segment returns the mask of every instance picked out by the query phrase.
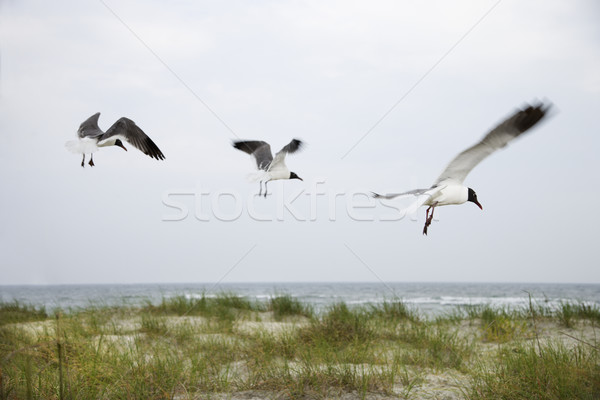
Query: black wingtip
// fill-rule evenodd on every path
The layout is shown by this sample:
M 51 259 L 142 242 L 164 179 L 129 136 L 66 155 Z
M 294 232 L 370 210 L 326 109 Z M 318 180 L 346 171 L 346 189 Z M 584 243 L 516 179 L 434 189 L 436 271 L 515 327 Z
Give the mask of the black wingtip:
M 232 144 L 234 148 L 244 152 L 251 155 L 255 153 L 259 149 L 267 146 L 266 148 L 270 149 L 269 145 L 267 142 L 256 140 L 235 140 Z
M 250 154 L 254 151 L 256 146 L 252 146 L 251 144 L 255 144 L 255 141 L 239 140 L 234 140 L 233 142 L 232 140 L 232 145 L 234 148 L 247 153 Z
M 237 149 L 240 150 L 241 150 L 241 148 L 244 142 L 242 141 L 234 141 L 236 140 L 232 141 L 232 146 Z
M 285 146 L 281 149 L 281 151 L 292 154 L 299 151 L 303 148 L 305 143 L 299 139 L 295 138 L 294 138 Z
M 165 158 L 164 154 L 162 152 L 154 142 L 148 137 L 147 136 L 142 147 L 144 149 L 145 149 L 144 153 L 152 158 L 153 158 L 157 160 L 164 160 Z
M 306 143 L 303 141 L 297 138 L 295 138 L 291 141 L 292 147 L 291 145 L 292 149 L 290 152 L 298 151 L 301 150 L 305 147 Z
M 540 101 L 533 105 L 529 105 L 525 108 L 521 110 L 516 121 L 516 125 L 520 132 L 524 132 L 531 128 L 543 119 L 548 113 L 551 109 L 553 105 L 551 102 L 546 104 Z

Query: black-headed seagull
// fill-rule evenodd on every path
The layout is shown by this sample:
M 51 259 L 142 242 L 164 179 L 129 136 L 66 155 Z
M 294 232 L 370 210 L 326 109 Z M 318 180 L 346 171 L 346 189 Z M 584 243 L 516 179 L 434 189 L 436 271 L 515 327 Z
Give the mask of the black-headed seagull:
M 123 117 L 119 119 L 105 132 L 99 128 L 98 123 L 100 111 L 90 117 L 81 124 L 77 132 L 78 136 L 78 140 L 70 141 L 66 142 L 67 149 L 71 152 L 84 155 L 80 166 L 84 167 L 85 163 L 85 155 L 89 153 L 90 157 L 89 165 L 94 167 L 93 157 L 93 153 L 99 150 L 100 147 L 117 146 L 122 148 L 127 151 L 122 142 L 126 141 L 147 155 L 158 160 L 163 160 L 165 157 L 153 141 L 130 119 Z
M 254 181 L 259 181 L 260 188 L 259 197 L 262 193 L 262 182 L 265 182 L 265 189 L 264 196 L 267 197 L 267 183 L 272 180 L 291 179 L 295 179 L 304 180 L 295 173 L 289 170 L 285 163 L 285 158 L 288 153 L 294 153 L 302 148 L 303 142 L 297 139 L 294 139 L 285 146 L 273 157 L 270 146 L 267 142 L 261 141 L 233 141 L 233 147 L 246 153 L 252 155 L 255 159 L 259 173 L 249 177 Z
M 532 106 L 528 105 L 524 108 L 518 110 L 484 136 L 481 141 L 457 155 L 448 165 L 430 188 L 426 189 L 417 189 L 401 193 L 384 195 L 373 193 L 374 198 L 390 199 L 402 196 L 418 196 L 417 200 L 406 209 L 407 213 L 414 213 L 421 205 L 429 206 L 426 212 L 426 219 L 423 234 L 427 236 L 427 231 L 433 219 L 434 209 L 439 206 L 463 204 L 468 201 L 476 204 L 479 208 L 483 209 L 477 198 L 476 192 L 471 188 L 464 186 L 463 182 L 472 169 L 484 159 L 496 151 L 504 147 L 510 142 L 522 134 L 526 132 L 544 118 L 551 106 L 541 103 Z

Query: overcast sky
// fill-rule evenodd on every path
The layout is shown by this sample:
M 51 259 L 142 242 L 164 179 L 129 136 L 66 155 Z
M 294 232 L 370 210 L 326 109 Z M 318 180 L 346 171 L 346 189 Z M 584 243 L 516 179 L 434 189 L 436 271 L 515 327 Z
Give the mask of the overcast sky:
M 50 1 L 0 0 L 0 284 L 183 282 L 386 281 L 600 282 L 598 256 L 600 137 L 600 6 L 596 0 L 472 1 L 178 1 L 96 0 Z M 464 182 L 477 191 L 483 212 L 471 203 L 438 209 L 428 237 L 421 235 L 425 208 L 414 218 L 397 219 L 399 213 L 359 193 L 400 191 L 430 186 L 447 163 L 515 109 L 537 99 L 554 103 L 553 115 L 529 133 L 483 162 Z M 167 157 L 164 161 L 153 160 L 135 149 L 103 148 L 94 156 L 95 168 L 80 168 L 81 157 L 67 152 L 63 143 L 74 139 L 80 122 L 100 111 L 99 127 L 106 129 L 122 115 L 133 119 L 155 142 Z M 259 187 L 245 178 L 255 168 L 250 157 L 230 147 L 235 138 L 267 140 L 275 152 L 296 136 L 308 144 L 302 152 L 288 156 L 287 165 L 305 181 L 272 182 L 268 199 L 254 197 Z

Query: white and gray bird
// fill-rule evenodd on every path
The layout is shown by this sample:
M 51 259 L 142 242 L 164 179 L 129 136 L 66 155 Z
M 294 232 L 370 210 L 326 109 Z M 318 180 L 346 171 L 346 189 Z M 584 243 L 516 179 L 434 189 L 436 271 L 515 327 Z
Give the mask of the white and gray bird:
M 407 213 L 412 213 L 422 206 L 429 206 L 426 212 L 426 220 L 422 234 L 427 235 L 427 231 L 433 219 L 434 209 L 439 206 L 463 204 L 468 201 L 476 204 L 479 208 L 483 209 L 477 198 L 476 192 L 472 189 L 463 185 L 463 182 L 472 169 L 484 159 L 496 151 L 504 147 L 510 142 L 522 134 L 526 132 L 544 118 L 551 106 L 540 103 L 519 109 L 489 132 L 476 144 L 460 153 L 452 160 L 430 188 L 424 189 L 417 189 L 401 193 L 384 195 L 373 193 L 374 198 L 389 199 L 406 196 L 416 196 L 417 200 L 406 209 Z
M 163 160 L 165 156 L 151 139 L 136 125 L 134 121 L 124 117 L 120 118 L 105 132 L 99 128 L 98 123 L 100 111 L 90 117 L 81 124 L 77 132 L 79 140 L 75 140 L 66 142 L 66 146 L 68 150 L 74 153 L 84 155 L 80 166 L 84 167 L 85 163 L 85 155 L 90 154 L 89 166 L 94 166 L 93 157 L 93 153 L 99 150 L 100 147 L 117 146 L 127 150 L 123 144 L 123 140 L 129 143 L 147 155 L 158 160 Z
M 285 158 L 288 153 L 294 153 L 302 148 L 303 142 L 297 139 L 294 139 L 273 156 L 270 146 L 267 142 L 261 141 L 233 141 L 233 147 L 246 153 L 252 155 L 255 159 L 259 173 L 253 174 L 250 178 L 254 181 L 259 181 L 260 188 L 259 197 L 262 193 L 262 182 L 265 182 L 265 189 L 264 196 L 267 197 L 267 183 L 272 180 L 291 179 L 295 179 L 304 180 L 295 173 L 289 170 L 285 163 Z

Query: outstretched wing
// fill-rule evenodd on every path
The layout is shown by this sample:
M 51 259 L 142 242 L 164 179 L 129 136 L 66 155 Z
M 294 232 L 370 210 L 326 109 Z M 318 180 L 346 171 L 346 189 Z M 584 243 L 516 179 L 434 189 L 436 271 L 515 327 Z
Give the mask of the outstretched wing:
M 416 189 L 402 193 L 382 195 L 372 192 L 373 198 L 386 199 L 392 199 L 396 198 L 412 196 L 417 197 L 412 203 L 401 211 L 405 214 L 412 214 L 415 212 L 432 197 L 448 185 L 440 185 L 425 189 Z
M 261 141 L 233 141 L 233 147 L 246 153 L 251 155 L 255 158 L 258 170 L 267 170 L 269 167 L 273 159 L 270 146 L 267 142 Z
M 122 117 L 113 124 L 99 139 L 99 143 L 105 140 L 118 138 L 123 139 L 147 155 L 158 160 L 162 160 L 166 157 L 163 154 L 153 141 L 130 119 Z
M 80 124 L 77 132 L 80 139 L 86 137 L 97 137 L 105 133 L 100 129 L 98 125 L 98 120 L 101 112 L 98 112 L 93 115 Z
M 399 193 L 395 193 L 383 195 L 373 192 L 372 191 L 372 196 L 375 198 L 386 199 L 391 199 L 399 197 L 418 196 L 426 193 L 426 192 L 431 189 L 415 189 L 410 191 Z
M 529 106 L 516 112 L 484 136 L 480 142 L 458 154 L 448 165 L 435 182 L 434 186 L 447 179 L 451 179 L 462 183 L 471 170 L 476 166 L 484 159 L 496 151 L 504 147 L 517 137 L 526 132 L 540 121 L 547 113 L 551 105 L 545 106 L 541 103 L 534 106 Z
M 293 139 L 292 141 L 285 146 L 278 152 L 276 154 L 274 159 L 272 163 L 273 167 L 281 166 L 285 165 L 285 158 L 288 153 L 294 153 L 298 151 L 302 148 L 304 144 L 301 140 L 297 139 Z

